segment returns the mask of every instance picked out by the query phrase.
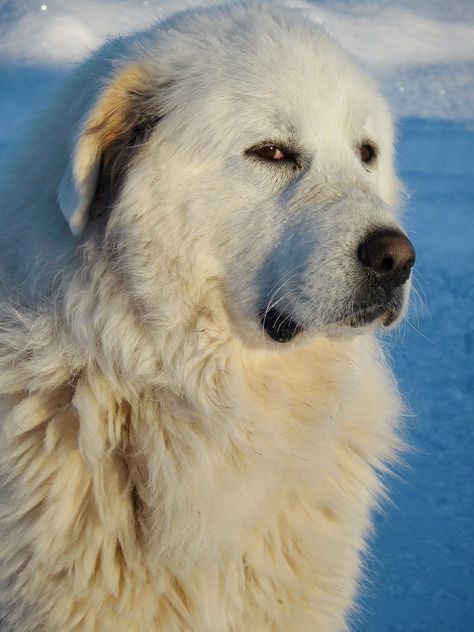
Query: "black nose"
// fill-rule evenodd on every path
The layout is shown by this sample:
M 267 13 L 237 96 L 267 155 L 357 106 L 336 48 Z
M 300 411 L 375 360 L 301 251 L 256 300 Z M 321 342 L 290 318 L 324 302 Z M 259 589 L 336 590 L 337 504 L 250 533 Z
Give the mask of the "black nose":
M 358 256 L 363 265 L 375 272 L 377 282 L 386 289 L 393 289 L 405 283 L 409 277 L 411 269 L 415 261 L 415 251 L 411 242 L 402 232 L 392 229 L 383 229 L 371 233 L 359 247 Z

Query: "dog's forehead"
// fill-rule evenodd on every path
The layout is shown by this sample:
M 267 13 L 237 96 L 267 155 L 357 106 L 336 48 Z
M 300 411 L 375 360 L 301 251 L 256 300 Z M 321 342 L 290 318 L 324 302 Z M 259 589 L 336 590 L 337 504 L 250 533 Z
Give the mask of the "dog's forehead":
M 174 100 L 182 114 L 186 104 L 193 109 L 193 118 L 200 121 L 202 131 L 220 126 L 221 131 L 230 128 L 229 120 L 240 136 L 254 134 L 256 140 L 277 133 L 288 134 L 298 131 L 305 137 L 323 135 L 330 136 L 334 130 L 351 133 L 351 129 L 364 127 L 370 118 L 374 118 L 383 105 L 372 83 L 338 44 L 318 25 L 284 12 L 272 13 L 270 6 L 266 5 L 258 11 L 254 8 L 229 11 L 225 20 L 210 24 L 208 14 L 199 15 L 195 24 L 190 17 L 177 36 L 174 30 L 166 40 L 166 55 L 173 61 L 169 65 L 170 80 L 175 80 Z

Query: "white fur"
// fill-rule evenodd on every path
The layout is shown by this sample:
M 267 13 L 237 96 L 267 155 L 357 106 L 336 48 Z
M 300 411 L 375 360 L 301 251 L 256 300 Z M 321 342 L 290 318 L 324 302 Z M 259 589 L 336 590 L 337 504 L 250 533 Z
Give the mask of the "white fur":
M 359 282 L 356 246 L 373 227 L 398 227 L 394 209 L 399 185 L 393 172 L 391 115 L 372 84 L 323 30 L 272 4 L 241 5 L 185 13 L 142 34 L 109 43 L 73 74 L 21 150 L 1 198 L 4 209 L 2 263 L 6 299 L 0 322 L 0 389 L 3 414 L 1 462 L 5 488 L 1 526 L 1 599 L 9 629 L 21 632 L 87 630 L 101 632 L 346 631 L 373 509 L 381 490 L 380 476 L 400 446 L 395 432 L 401 411 L 400 399 L 373 329 L 382 322 L 356 330 L 343 324 Z M 106 217 L 86 224 L 98 181 L 104 140 L 129 123 L 129 95 L 157 123 L 131 157 L 122 184 Z M 280 300 L 305 327 L 295 340 L 282 346 L 266 337 L 257 314 L 264 297 L 264 306 Z M 296 143 L 303 159 L 299 170 L 262 163 L 244 151 L 266 140 Z M 381 148 L 377 164 L 369 173 L 360 162 L 357 147 L 369 137 Z

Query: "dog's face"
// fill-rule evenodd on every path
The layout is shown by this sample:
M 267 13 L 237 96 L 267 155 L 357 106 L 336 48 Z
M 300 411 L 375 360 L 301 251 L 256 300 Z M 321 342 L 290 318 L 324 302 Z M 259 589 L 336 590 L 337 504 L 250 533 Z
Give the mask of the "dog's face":
M 376 326 L 388 327 L 404 313 L 414 252 L 393 214 L 399 186 L 393 170 L 391 121 L 386 106 L 372 84 L 322 30 L 285 13 L 265 6 L 232 8 L 226 13 L 204 12 L 185 16 L 170 28 L 146 36 L 154 53 L 123 68 L 100 99 L 82 134 L 90 146 L 77 150 L 76 161 L 85 163 L 82 177 L 76 165 L 75 174 L 79 198 L 66 211 L 80 226 L 99 192 L 116 187 L 108 230 L 132 280 L 133 292 L 143 297 L 151 312 L 168 298 L 156 295 L 157 277 L 171 263 L 188 281 L 179 291 L 202 298 L 207 278 L 218 282 L 221 305 L 238 334 L 250 343 L 303 339 L 318 332 L 334 333 Z M 106 167 L 118 161 L 121 183 L 116 183 Z M 95 162 L 88 158 L 94 141 Z M 90 181 L 91 163 L 96 175 Z

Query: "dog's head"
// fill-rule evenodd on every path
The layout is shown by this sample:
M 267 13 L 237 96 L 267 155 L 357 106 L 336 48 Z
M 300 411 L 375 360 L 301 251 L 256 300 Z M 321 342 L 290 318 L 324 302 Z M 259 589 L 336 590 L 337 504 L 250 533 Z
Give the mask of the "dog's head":
M 388 109 L 372 83 L 322 29 L 284 10 L 265 5 L 241 5 L 183 14 L 141 36 L 127 51 L 86 116 L 76 142 L 73 161 L 67 168 L 60 187 L 59 201 L 74 233 L 103 230 L 104 243 L 134 300 L 142 303 L 149 318 L 173 319 L 185 312 L 219 311 L 238 335 L 253 343 L 272 340 L 283 342 L 316 334 L 352 331 L 394 324 L 404 312 L 415 255 L 395 216 L 399 184 L 394 173 L 392 124 Z

